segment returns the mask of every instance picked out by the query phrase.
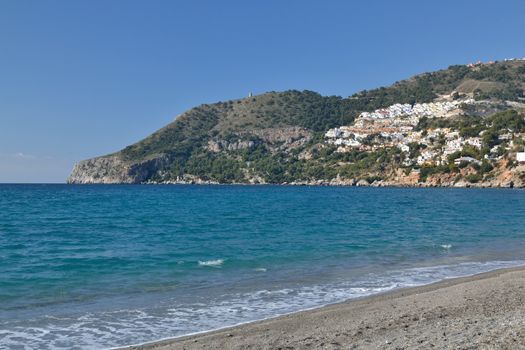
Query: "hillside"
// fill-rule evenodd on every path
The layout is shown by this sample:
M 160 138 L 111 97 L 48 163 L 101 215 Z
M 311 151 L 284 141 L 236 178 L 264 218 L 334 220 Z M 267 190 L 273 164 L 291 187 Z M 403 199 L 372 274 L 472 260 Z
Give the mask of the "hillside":
M 391 185 L 422 186 L 468 186 L 472 185 L 521 186 L 524 179 L 522 167 L 516 162 L 516 152 L 523 150 L 525 126 L 524 117 L 525 60 L 513 60 L 486 64 L 458 65 L 435 72 L 422 74 L 386 87 L 360 92 L 346 98 L 334 96 L 325 97 L 310 91 L 271 92 L 242 99 L 198 106 L 183 113 L 171 123 L 148 137 L 113 154 L 83 161 L 77 164 L 68 179 L 68 183 L 265 183 Z

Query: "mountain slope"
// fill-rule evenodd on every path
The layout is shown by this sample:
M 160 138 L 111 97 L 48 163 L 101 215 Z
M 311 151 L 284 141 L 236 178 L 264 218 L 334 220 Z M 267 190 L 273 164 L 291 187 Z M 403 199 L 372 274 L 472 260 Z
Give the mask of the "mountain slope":
M 405 173 L 422 168 L 422 164 L 408 165 L 396 147 L 391 147 L 388 142 L 379 143 L 380 150 L 373 148 L 361 151 L 357 148 L 340 149 L 324 136 L 329 129 L 354 124 L 362 112 L 370 112 L 397 104 L 420 104 L 447 99 L 462 101 L 471 98 L 478 102 L 463 105 L 456 118 L 471 115 L 477 118 L 479 133 L 492 126 L 481 121 L 490 114 L 510 109 L 520 110 L 524 96 L 525 78 L 525 62 L 518 60 L 468 66 L 452 66 L 445 70 L 422 74 L 390 86 L 357 93 L 347 98 L 333 96 L 325 97 L 310 91 L 271 92 L 242 99 L 198 106 L 178 116 L 175 121 L 144 139 L 116 153 L 83 161 L 77 164 L 68 179 L 68 183 L 117 183 L 178 182 L 264 183 L 336 181 L 340 182 L 362 180 L 370 181 L 390 179 L 402 169 Z M 426 128 L 435 127 L 435 118 L 429 114 L 431 122 Z

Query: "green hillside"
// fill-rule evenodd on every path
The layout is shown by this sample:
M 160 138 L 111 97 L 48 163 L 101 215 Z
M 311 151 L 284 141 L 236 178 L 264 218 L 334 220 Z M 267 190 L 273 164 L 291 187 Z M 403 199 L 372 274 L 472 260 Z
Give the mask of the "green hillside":
M 346 98 L 335 96 L 326 97 L 311 91 L 298 91 L 272 92 L 237 100 L 201 105 L 178 116 L 175 121 L 142 140 L 106 157 L 117 160 L 132 182 L 166 182 L 189 178 L 223 183 L 240 182 L 257 182 L 278 183 L 298 181 L 327 180 L 335 178 L 366 178 L 371 181 L 385 177 L 401 167 L 403 157 L 396 148 L 385 148 L 371 152 L 354 151 L 342 153 L 336 152 L 336 147 L 326 144 L 323 139 L 326 131 L 332 128 L 351 124 L 361 112 L 374 110 L 396 104 L 408 104 L 432 102 L 441 96 L 454 93 L 454 99 L 469 96 L 477 101 L 487 101 L 488 111 L 471 110 L 471 118 L 455 122 L 466 124 L 459 128 L 471 127 L 479 133 L 492 127 L 485 119 L 487 111 L 496 112 L 511 108 L 504 101 L 524 102 L 525 61 L 509 61 L 474 66 L 456 65 L 440 71 L 422 74 L 386 87 L 360 92 Z M 446 127 L 435 123 L 451 124 L 455 121 L 423 120 L 419 128 Z M 149 161 L 162 158 L 153 168 Z M 98 171 L 97 176 L 103 177 L 108 171 Z M 73 174 L 70 181 L 75 182 L 75 177 L 83 174 Z M 147 171 L 139 165 L 148 163 Z M 470 109 L 479 109 L 478 104 Z

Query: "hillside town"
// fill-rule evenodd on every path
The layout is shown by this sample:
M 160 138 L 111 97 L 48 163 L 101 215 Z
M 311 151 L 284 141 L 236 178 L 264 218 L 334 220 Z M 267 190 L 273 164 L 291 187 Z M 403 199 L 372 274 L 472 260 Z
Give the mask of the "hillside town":
M 440 101 L 428 103 L 404 104 L 397 104 L 370 112 L 362 112 L 352 125 L 339 127 L 328 130 L 325 134 L 325 142 L 337 146 L 336 152 L 350 152 L 356 150 L 364 152 L 372 152 L 382 148 L 390 148 L 397 147 L 404 155 L 403 166 L 444 165 L 449 164 L 451 155 L 458 155 L 454 162 L 457 164 L 461 162 L 480 164 L 483 159 L 476 159 L 472 157 L 459 157 L 460 152 L 467 147 L 474 148 L 480 150 L 483 144 L 482 142 L 483 130 L 476 136 L 462 136 L 459 130 L 448 128 L 417 128 L 422 118 L 450 118 L 459 117 L 465 114 L 465 109 L 477 103 L 473 98 L 467 98 L 452 100 L 452 94 L 448 96 L 442 96 Z M 513 139 L 522 135 L 507 133 L 498 136 L 501 141 L 505 141 L 506 150 L 513 148 Z M 501 144 L 490 149 L 489 154 L 484 155 L 484 159 L 497 160 L 501 158 Z

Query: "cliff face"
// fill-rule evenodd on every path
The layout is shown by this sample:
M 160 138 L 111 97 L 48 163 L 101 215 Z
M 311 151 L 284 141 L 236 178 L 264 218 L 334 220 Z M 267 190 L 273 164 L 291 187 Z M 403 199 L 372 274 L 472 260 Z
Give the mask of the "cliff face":
M 165 155 L 153 159 L 135 163 L 129 163 L 124 161 L 117 156 L 102 157 L 94 158 L 82 161 L 75 165 L 73 170 L 66 182 L 72 184 L 136 184 L 144 182 L 162 170 L 168 163 L 168 159 Z

